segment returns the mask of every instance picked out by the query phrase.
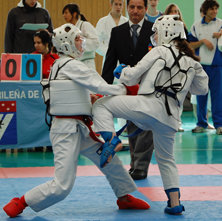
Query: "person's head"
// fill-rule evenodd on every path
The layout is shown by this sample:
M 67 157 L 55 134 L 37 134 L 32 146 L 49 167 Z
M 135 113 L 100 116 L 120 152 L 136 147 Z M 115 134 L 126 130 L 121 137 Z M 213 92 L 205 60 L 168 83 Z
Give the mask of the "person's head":
M 36 5 L 37 1 L 38 0 L 22 0 L 30 7 L 34 7 Z
M 179 15 L 179 20 L 183 22 L 184 24 L 185 30 L 186 28 L 186 26 L 183 20 L 181 11 L 180 11 L 179 7 L 175 4 L 169 4 L 166 8 L 164 14 L 165 15 Z
M 154 24 L 152 29 L 155 33 L 157 37 L 157 45 L 160 46 L 164 44 L 167 44 L 173 41 L 175 44 L 180 53 L 183 53 L 197 61 L 200 61 L 200 57 L 196 56 L 194 50 L 192 49 L 191 48 L 186 40 L 186 35 L 184 30 L 184 26 L 183 22 L 179 20 L 179 15 L 164 15 L 158 18 L 157 18 Z
M 183 22 L 179 20 L 179 15 L 165 15 L 156 19 L 156 20 L 152 28 L 152 29 L 158 36 L 158 40 L 157 45 L 160 46 L 164 44 L 167 44 L 174 40 L 175 38 L 186 39 L 186 35 L 184 30 L 184 26 Z
M 146 13 L 147 9 L 147 0 L 127 0 L 127 9 L 129 16 L 130 21 L 134 23 L 134 24 L 138 24 L 144 17 Z
M 117 15 L 121 15 L 122 13 L 122 12 L 124 5 L 124 0 L 110 0 L 111 9 L 111 13 Z
M 200 16 L 203 17 L 204 16 L 202 7 L 200 7 Z
M 85 17 L 80 13 L 80 9 L 78 5 L 77 4 L 73 4 L 72 3 L 68 4 L 63 8 L 62 13 L 64 18 L 67 23 L 77 24 L 75 23 L 77 22 L 79 18 L 84 21 L 86 21 Z
M 77 58 L 81 57 L 84 52 L 84 38 L 82 35 L 81 31 L 74 25 L 70 23 L 67 23 L 57 28 L 53 31 L 53 35 L 52 39 L 53 45 L 60 54 L 64 54 L 72 57 Z
M 219 3 L 215 0 L 205 0 L 201 6 L 202 10 L 204 16 L 208 17 L 209 20 L 211 20 L 215 18 L 216 18 L 217 12 L 218 14 Z
M 34 34 L 34 45 L 35 49 L 38 53 L 45 54 L 49 53 L 51 50 L 52 45 L 51 38 L 50 34 L 46 30 L 42 30 L 37 32 Z
M 156 9 L 158 5 L 159 1 L 160 0 L 149 0 L 147 1 L 148 5 L 148 9 L 150 7 Z
M 179 19 L 182 20 L 182 16 L 181 12 L 179 8 L 176 4 L 169 4 L 166 8 L 164 14 L 167 15 L 179 15 Z

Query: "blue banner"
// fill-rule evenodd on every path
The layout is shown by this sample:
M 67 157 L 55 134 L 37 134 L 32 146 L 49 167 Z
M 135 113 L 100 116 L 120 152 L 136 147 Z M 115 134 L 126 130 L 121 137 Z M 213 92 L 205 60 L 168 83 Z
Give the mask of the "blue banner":
M 0 82 L 0 149 L 11 148 L 23 148 L 43 146 L 50 146 L 51 144 L 49 138 L 49 131 L 48 127 L 45 122 L 45 106 L 42 95 L 42 87 L 39 82 L 34 83 L 26 82 Z

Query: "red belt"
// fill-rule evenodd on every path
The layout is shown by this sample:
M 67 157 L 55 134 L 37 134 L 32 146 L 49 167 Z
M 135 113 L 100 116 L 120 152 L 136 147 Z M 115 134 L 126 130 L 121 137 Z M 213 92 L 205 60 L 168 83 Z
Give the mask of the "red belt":
M 89 116 L 79 115 L 77 116 L 56 116 L 56 118 L 65 118 L 74 119 L 81 120 L 88 128 L 90 132 L 89 134 L 92 139 L 97 142 L 104 143 L 96 137 L 99 136 L 93 131 L 91 127 L 93 124 L 93 122 Z

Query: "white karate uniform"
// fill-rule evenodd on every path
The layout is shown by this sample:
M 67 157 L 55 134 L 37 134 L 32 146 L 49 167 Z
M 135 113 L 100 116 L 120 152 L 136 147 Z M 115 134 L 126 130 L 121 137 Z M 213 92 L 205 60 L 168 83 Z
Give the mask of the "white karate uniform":
M 79 120 L 68 118 L 53 118 L 52 125 L 50 132 L 50 137 L 53 149 L 54 156 L 55 172 L 53 179 L 32 189 L 25 194 L 25 199 L 27 203 L 34 211 L 38 212 L 64 199 L 71 192 L 75 180 L 79 154 L 84 155 L 92 161 L 99 167 L 100 157 L 96 152 L 101 145 L 101 143 L 95 142 L 89 135 L 89 130 L 83 122 Z M 60 69 L 57 79 L 70 79 L 81 85 L 88 90 L 88 89 L 98 93 L 114 95 L 121 94 L 126 94 L 126 88 L 122 85 L 109 85 L 101 78 L 97 72 L 89 68 L 81 62 L 73 59 Z M 111 163 L 101 170 L 105 175 L 111 186 L 116 196 L 120 197 L 136 190 L 136 186 L 126 170 L 124 168 L 120 160 L 115 156 Z M 53 73 L 70 58 L 62 56 L 61 58 L 56 61 L 52 68 Z
M 106 51 L 107 53 L 110 37 L 112 28 L 113 28 L 122 24 L 128 21 L 128 18 L 125 17 L 121 15 L 118 25 L 117 26 L 113 18 L 110 13 L 107 16 L 100 18 L 98 22 L 97 21 L 96 29 L 99 39 L 99 46 L 96 51 L 99 55 L 103 56 L 103 64 L 105 60 L 105 59 Z
M 174 59 L 169 49 L 163 46 L 160 46 L 153 49 L 133 68 L 127 67 L 123 69 L 120 79 L 120 81 L 129 86 L 134 85 L 140 82 L 140 87 L 137 96 L 125 96 L 125 95 L 106 97 L 99 100 L 93 105 L 93 117 L 96 132 L 103 131 L 107 131 L 114 132 L 113 117 L 120 117 L 131 121 L 140 128 L 144 130 L 152 130 L 155 150 L 155 156 L 158 163 L 163 182 L 164 189 L 179 188 L 179 183 L 178 174 L 173 154 L 174 137 L 177 131 L 180 117 L 179 111 L 189 89 L 191 93 L 198 94 L 206 94 L 208 91 L 208 77 L 200 64 L 189 57 L 183 56 L 180 60 L 180 64 L 181 68 L 187 70 L 188 67 L 192 67 L 188 71 L 184 87 L 176 94 L 180 104 L 179 108 L 177 102 L 172 97 L 168 97 L 169 104 L 172 115 L 170 117 L 166 111 L 165 102 L 165 95 L 160 96 L 155 92 L 154 84 L 157 77 L 168 80 L 164 77 L 169 76 L 169 72 L 167 73 L 164 69 L 159 75 L 158 73 L 163 67 L 166 61 L 167 66 L 170 68 L 174 61 Z M 183 82 L 182 75 L 178 75 L 172 80 L 174 83 Z M 178 55 L 178 51 L 175 46 L 171 46 L 177 57 Z
M 118 25 L 117 26 L 113 18 L 110 13 L 107 16 L 100 18 L 98 22 L 97 21 L 96 29 L 99 39 L 99 46 L 96 51 L 99 55 L 103 56 L 103 60 L 102 65 L 103 66 L 108 48 L 110 38 L 112 29 L 113 28 L 122 24 L 128 21 L 128 18 L 121 15 Z M 120 118 L 117 119 L 120 129 L 124 124 L 125 126 L 126 121 Z M 118 79 L 114 79 L 114 84 L 115 84 L 119 83 Z
M 92 69 L 96 70 L 95 61 L 95 54 L 96 50 L 99 46 L 99 38 L 98 38 L 96 30 L 92 24 L 86 21 L 83 21 L 79 19 L 75 25 L 76 27 L 80 29 L 85 39 L 85 51 L 83 55 L 79 60 L 86 64 L 89 68 L 94 68 Z

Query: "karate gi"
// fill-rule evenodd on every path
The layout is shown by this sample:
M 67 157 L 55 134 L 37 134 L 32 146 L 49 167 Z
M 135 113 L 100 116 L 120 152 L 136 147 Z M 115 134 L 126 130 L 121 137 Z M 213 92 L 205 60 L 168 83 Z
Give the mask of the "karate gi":
M 104 131 L 114 132 L 113 117 L 120 117 L 131 121 L 140 128 L 144 130 L 152 130 L 154 143 L 155 156 L 158 163 L 164 187 L 164 189 L 179 188 L 179 183 L 178 174 L 173 154 L 173 148 L 175 135 L 179 126 L 180 115 L 179 113 L 186 95 L 189 90 L 194 94 L 206 94 L 208 91 L 208 77 L 200 64 L 187 56 L 182 56 L 179 62 L 181 69 L 188 70 L 186 75 L 177 75 L 171 80 L 175 83 L 179 83 L 182 82 L 181 90 L 177 94 L 177 101 L 171 97 L 167 98 L 172 116 L 167 113 L 165 102 L 165 95 L 160 96 L 160 93 L 155 91 L 155 87 L 156 79 L 165 79 L 169 74 L 166 70 L 162 70 L 166 62 L 167 67 L 171 67 L 175 60 L 169 49 L 163 46 L 159 46 L 151 50 L 136 66 L 131 68 L 129 67 L 123 68 L 119 81 L 129 86 L 140 83 L 140 87 L 137 96 L 125 96 L 125 95 L 106 97 L 99 100 L 93 105 L 93 115 L 95 128 L 95 132 Z M 176 56 L 178 56 L 178 51 L 174 45 L 171 46 Z M 172 74 L 176 73 L 177 69 L 172 69 Z M 165 45 L 168 47 L 171 45 Z M 178 105 L 179 101 L 180 108 Z
M 80 120 L 68 118 L 58 118 L 54 117 L 50 133 L 50 137 L 53 149 L 54 156 L 55 172 L 53 179 L 32 189 L 25 194 L 26 203 L 36 212 L 40 211 L 62 200 L 69 194 L 72 189 L 75 180 L 79 154 L 81 154 L 87 157 L 99 167 L 100 157 L 96 152 L 101 145 L 101 143 L 94 141 L 89 135 L 89 130 L 85 124 Z M 60 69 L 57 76 L 57 82 L 61 79 L 74 81 L 87 90 L 93 91 L 97 93 L 114 95 L 121 94 L 126 94 L 126 90 L 124 86 L 120 84 L 118 85 L 109 85 L 101 78 L 97 72 L 89 68 L 81 62 L 73 59 Z M 111 163 L 101 170 L 105 175 L 113 190 L 116 196 L 120 197 L 136 190 L 136 186 L 126 170 L 124 168 L 121 162 L 117 156 L 115 156 Z M 52 68 L 52 74 L 56 72 L 58 68 L 62 66 L 71 57 L 63 56 L 60 59 L 56 60 Z

